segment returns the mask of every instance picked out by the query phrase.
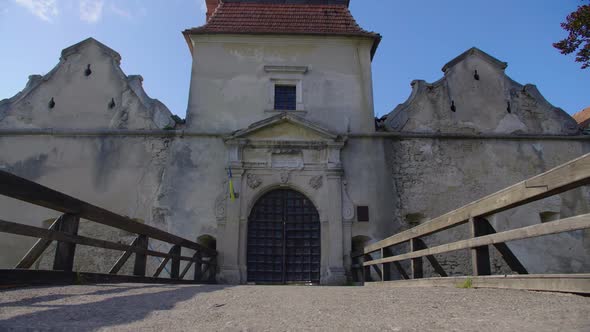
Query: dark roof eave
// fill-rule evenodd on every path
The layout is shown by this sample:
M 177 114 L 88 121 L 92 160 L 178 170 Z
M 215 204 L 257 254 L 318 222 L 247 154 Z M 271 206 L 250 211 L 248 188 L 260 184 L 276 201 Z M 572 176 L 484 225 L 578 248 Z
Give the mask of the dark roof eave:
M 189 30 L 183 30 L 182 33 L 184 37 L 186 42 L 187 42 L 191 56 L 193 53 L 193 47 L 192 43 L 190 39 L 190 34 Z
M 192 55 L 193 50 L 192 43 L 190 40 L 190 35 L 236 35 L 296 35 L 319 36 L 331 36 L 354 37 L 364 37 L 373 39 L 373 44 L 371 50 L 371 61 L 374 56 L 381 41 L 382 37 L 380 34 L 367 32 L 368 33 L 330 33 L 294 32 L 222 32 L 200 31 L 193 29 L 187 29 L 182 32 L 188 44 L 190 50 Z
M 382 41 L 382 36 L 379 34 L 377 34 L 374 38 L 373 47 L 372 45 L 371 54 L 371 61 L 373 60 L 374 56 L 375 55 L 379 45 L 380 45 L 381 39 Z

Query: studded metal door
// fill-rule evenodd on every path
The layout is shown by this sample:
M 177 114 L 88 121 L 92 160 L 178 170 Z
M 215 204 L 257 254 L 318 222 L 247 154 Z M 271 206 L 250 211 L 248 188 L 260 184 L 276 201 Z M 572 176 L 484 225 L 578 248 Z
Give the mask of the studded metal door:
M 256 203 L 249 217 L 248 230 L 247 257 L 248 281 L 263 284 L 281 284 L 290 283 L 319 284 L 320 278 L 320 263 L 321 255 L 319 214 L 310 200 L 300 193 L 292 190 L 279 189 L 266 194 Z

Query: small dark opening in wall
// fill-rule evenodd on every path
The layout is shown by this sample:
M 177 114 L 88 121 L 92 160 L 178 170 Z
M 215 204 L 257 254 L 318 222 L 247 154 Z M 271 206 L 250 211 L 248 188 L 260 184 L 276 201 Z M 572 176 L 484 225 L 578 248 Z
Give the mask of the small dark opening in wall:
M 360 222 L 369 222 L 369 207 L 367 206 L 357 206 L 357 220 Z
M 425 221 L 426 217 L 424 214 L 420 213 L 411 213 L 405 215 L 405 220 L 409 227 L 414 227 Z
M 197 243 L 201 245 L 210 249 L 216 250 L 216 238 L 210 235 L 202 235 L 197 238 Z
M 559 220 L 560 218 L 560 214 L 557 212 L 546 211 L 544 212 L 539 213 L 541 223 L 544 223 Z

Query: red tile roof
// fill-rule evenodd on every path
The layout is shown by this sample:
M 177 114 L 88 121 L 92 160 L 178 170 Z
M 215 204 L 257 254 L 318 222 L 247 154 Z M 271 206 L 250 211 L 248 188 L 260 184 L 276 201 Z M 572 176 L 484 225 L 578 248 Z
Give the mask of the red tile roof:
M 573 115 L 573 117 L 578 123 L 582 128 L 590 127 L 590 107 L 587 108 Z
M 369 37 L 375 40 L 372 53 L 374 53 L 381 38 L 379 34 L 362 29 L 354 19 L 346 5 L 326 4 L 296 4 L 221 2 L 218 7 L 205 25 L 183 31 L 185 36 L 193 34 L 290 34 L 358 36 Z

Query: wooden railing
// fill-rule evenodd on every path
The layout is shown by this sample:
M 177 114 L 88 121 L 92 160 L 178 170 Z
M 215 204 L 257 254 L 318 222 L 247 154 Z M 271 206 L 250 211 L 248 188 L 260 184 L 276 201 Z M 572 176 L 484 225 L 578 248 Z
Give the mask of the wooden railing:
M 423 257 L 427 258 L 436 273 L 441 277 L 447 277 L 447 273 L 437 261 L 434 255 L 447 253 L 465 249 L 471 250 L 473 276 L 488 276 L 492 274 L 489 246 L 493 245 L 514 273 L 522 275 L 528 273 L 524 266 L 505 243 L 506 242 L 590 228 L 590 214 L 585 214 L 559 220 L 501 232 L 497 232 L 485 217 L 534 201 L 564 192 L 590 183 L 590 153 L 539 175 L 478 200 L 415 227 L 372 244 L 367 245 L 362 252 L 353 253 L 353 275 L 359 280 L 365 282 L 372 281 L 371 268 L 375 271 L 379 281 L 391 281 L 392 267 L 397 270 L 402 279 L 420 279 L 424 277 L 423 268 Z M 421 238 L 469 222 L 470 238 L 429 248 Z M 533 289 L 550 290 L 562 290 L 557 283 L 563 281 L 564 276 L 560 275 L 548 283 L 549 275 L 544 275 L 531 282 L 525 280 L 534 280 L 529 276 L 519 278 L 519 285 L 537 285 Z M 590 292 L 590 275 L 572 275 L 575 286 L 566 291 Z M 410 252 L 394 254 L 394 246 L 409 244 Z M 406 272 L 400 262 L 410 259 L 410 273 Z M 483 284 L 490 284 L 490 277 L 477 279 Z M 442 283 L 440 278 L 430 285 Z M 514 280 L 508 276 L 502 276 L 507 279 Z M 421 284 L 429 284 L 422 280 Z M 374 259 L 372 255 L 380 256 Z M 539 282 L 539 278 L 546 282 Z
M 37 227 L 0 219 L 0 232 L 39 238 L 35 244 L 13 269 L 0 270 L 0 285 L 42 284 L 51 283 L 95 282 L 192 283 L 211 283 L 215 282 L 217 252 L 194 242 L 87 203 L 62 193 L 6 172 L 0 170 L 0 194 L 9 197 L 63 213 L 48 229 Z M 77 245 L 122 251 L 123 253 L 107 274 L 73 272 L 74 258 Z M 80 219 L 86 220 L 136 234 L 136 238 L 128 245 L 116 242 L 86 237 L 78 234 Z M 52 271 L 29 270 L 53 241 L 57 241 Z M 163 258 L 152 277 L 146 277 L 147 256 Z M 150 239 L 158 240 L 172 245 L 168 253 L 148 249 Z M 116 275 L 133 253 L 135 257 L 132 276 Z M 160 274 L 170 261 L 170 278 L 161 278 Z M 194 264 L 194 280 L 184 280 L 185 276 Z M 181 256 L 182 248 L 190 249 L 192 256 Z M 188 262 L 180 272 L 181 261 Z

